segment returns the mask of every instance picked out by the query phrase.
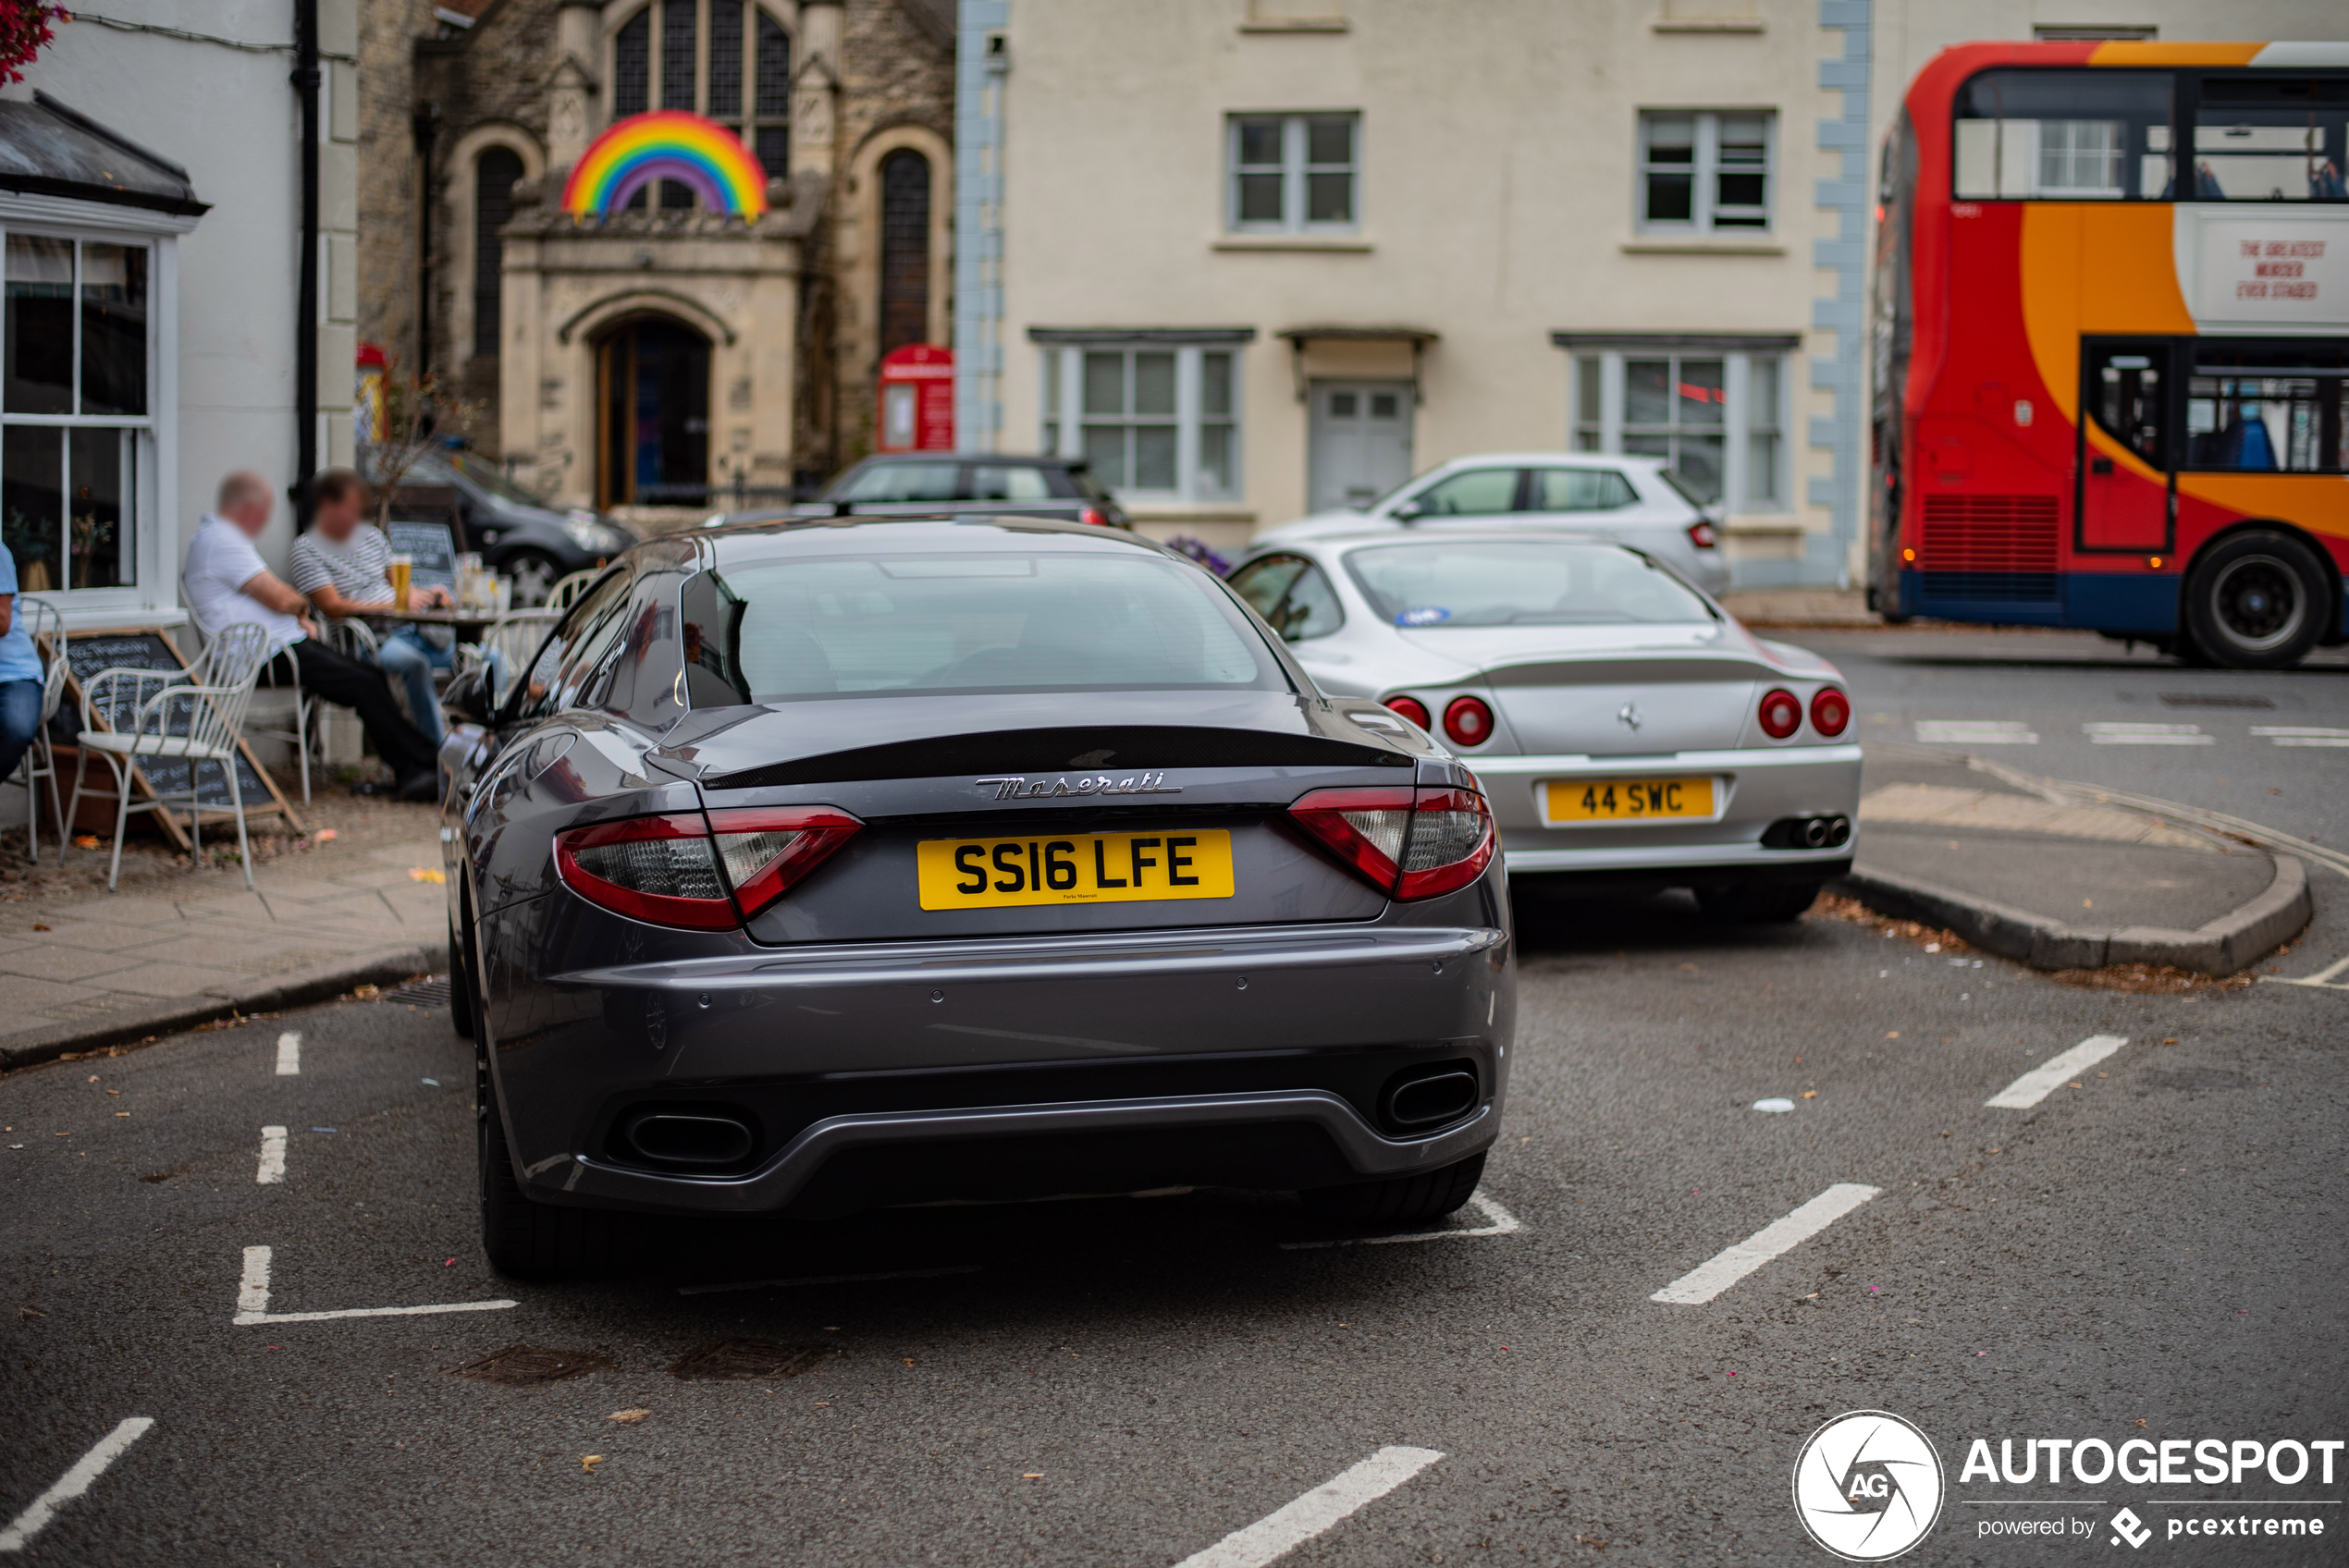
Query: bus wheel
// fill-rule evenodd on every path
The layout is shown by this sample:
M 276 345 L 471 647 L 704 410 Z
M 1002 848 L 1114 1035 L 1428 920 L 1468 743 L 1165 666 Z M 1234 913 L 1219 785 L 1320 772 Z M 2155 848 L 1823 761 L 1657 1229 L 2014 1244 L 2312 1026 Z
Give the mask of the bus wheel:
M 2297 663 L 2323 634 L 2331 603 L 2321 565 L 2300 541 L 2281 533 L 2260 530 L 2232 535 L 2209 551 L 2195 569 L 2186 588 L 2186 625 L 2198 650 L 2217 666 L 2238 668 L 2283 668 Z

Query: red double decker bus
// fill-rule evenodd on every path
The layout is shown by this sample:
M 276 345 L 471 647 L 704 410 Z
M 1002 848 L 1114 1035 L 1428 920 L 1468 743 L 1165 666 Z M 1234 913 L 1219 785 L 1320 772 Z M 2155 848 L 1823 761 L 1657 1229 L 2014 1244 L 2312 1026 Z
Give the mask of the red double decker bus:
M 2317 646 L 2349 640 L 2343 580 L 2349 564 L 2349 43 L 2102 43 L 1971 44 L 1945 50 L 1918 74 L 1882 150 L 1875 312 L 1871 604 L 1887 616 L 2087 628 L 2162 646 L 2194 661 L 2250 669 L 2288 667 Z

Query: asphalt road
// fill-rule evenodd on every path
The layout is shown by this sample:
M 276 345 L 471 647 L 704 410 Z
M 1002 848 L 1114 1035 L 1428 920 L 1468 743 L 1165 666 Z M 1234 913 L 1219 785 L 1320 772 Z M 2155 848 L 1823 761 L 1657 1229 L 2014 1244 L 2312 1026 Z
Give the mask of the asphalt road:
M 899 1211 L 815 1227 L 658 1228 L 629 1279 L 518 1287 L 488 1273 L 475 1240 L 469 1054 L 438 1011 L 354 1000 L 0 1079 L 0 1266 L 15 1313 L 0 1315 L 0 1528 L 129 1417 L 154 1422 L 30 1541 L 26 1563 L 1181 1563 L 1393 1445 L 1442 1453 L 1287 1553 L 1284 1564 L 1833 1562 L 1799 1525 L 1789 1486 L 1806 1436 L 1841 1412 L 1882 1408 L 1916 1423 L 1938 1450 L 1948 1501 L 1910 1562 L 2337 1562 L 2349 1524 L 2349 1451 L 2322 1480 L 2130 1485 L 1961 1476 L 1973 1441 L 2349 1439 L 2342 1162 L 2349 993 L 2272 985 L 2172 997 L 2082 989 L 1833 919 L 1725 933 L 1670 899 L 1630 910 L 1529 905 L 1523 933 L 1521 1036 L 1506 1133 L 1463 1233 L 1389 1244 L 1323 1245 L 1285 1200 L 1220 1195 Z M 2025 686 L 2015 667 L 1852 652 L 1836 640 L 1863 712 L 1972 718 Z M 2220 687 L 2208 673 L 2029 666 L 2038 772 L 2088 778 L 2106 747 L 2060 751 L 2048 714 L 2102 714 L 2096 693 Z M 1650 1297 L 1844 1183 L 1877 1193 L 1699 1304 Z M 2233 737 L 2137 787 L 2178 796 L 2224 776 L 2316 789 L 2329 759 L 2262 752 Z M 811 1350 L 796 1375 L 718 1382 L 671 1373 L 696 1348 L 747 1337 Z M 464 1362 L 518 1345 L 610 1362 L 539 1388 L 452 1377 Z M 515 1301 L 495 1311 L 235 1322 L 255 1246 L 269 1247 L 268 1314 Z M 2058 1053 L 2099 1035 L 2128 1040 L 2023 1110 L 1983 1103 Z M 2171 1520 L 2324 1518 L 2325 1537 L 2170 1537 Z M 2263 684 L 2337 717 L 2349 681 L 2309 673 Z M 2057 1540 L 1983 1534 L 1987 1520 L 2078 1520 L 2092 1532 Z M 286 1127 L 283 1181 L 261 1183 L 264 1126 Z M 2134 1549 L 2107 1523 L 2125 1505 L 2155 1532 Z M 2318 879 L 2320 933 L 2341 922 L 2343 888 Z M 2325 838 L 2314 800 L 2279 826 Z M 285 1032 L 300 1035 L 298 1074 L 277 1071 Z

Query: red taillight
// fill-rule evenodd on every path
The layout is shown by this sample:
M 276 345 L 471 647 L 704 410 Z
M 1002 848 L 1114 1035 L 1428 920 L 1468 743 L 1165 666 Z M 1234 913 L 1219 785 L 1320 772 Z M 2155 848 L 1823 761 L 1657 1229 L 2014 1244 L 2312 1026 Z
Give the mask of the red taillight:
M 1826 687 L 1814 693 L 1809 710 L 1814 728 L 1822 735 L 1829 737 L 1839 735 L 1848 727 L 1851 715 L 1851 704 L 1845 693 L 1832 687 Z
M 1714 524 L 1708 521 L 1700 520 L 1687 528 L 1685 532 L 1694 548 L 1704 550 L 1717 548 L 1718 537 Z
M 1429 710 L 1423 703 L 1408 695 L 1396 695 L 1385 700 L 1383 705 L 1408 719 L 1423 730 L 1432 729 L 1433 723 Z
M 745 920 L 766 909 L 831 854 L 862 827 L 859 819 L 830 806 L 724 809 L 709 814 L 718 852 Z
M 1765 735 L 1775 740 L 1785 740 L 1793 735 L 1800 727 L 1803 711 L 1802 703 L 1793 693 L 1783 689 L 1772 689 L 1762 699 L 1758 712 L 1759 724 Z
M 773 902 L 862 827 L 857 819 L 829 806 L 722 810 L 707 821 L 697 814 L 677 814 L 630 819 L 567 830 L 555 836 L 555 855 L 562 882 L 584 899 L 616 913 L 652 924 L 695 929 L 732 929 Z
M 1109 520 L 1105 513 L 1096 508 L 1088 506 L 1081 509 L 1079 520 L 1083 524 L 1096 526 L 1109 526 Z
M 1454 699 L 1445 709 L 1443 728 L 1445 735 L 1454 743 L 1462 747 L 1475 747 L 1490 739 L 1494 729 L 1494 718 L 1490 707 L 1478 697 L 1464 695 Z
M 1482 796 L 1470 790 L 1445 788 L 1365 788 L 1316 790 L 1291 806 L 1291 817 L 1366 881 L 1401 901 L 1428 898 L 1466 887 L 1484 872 L 1494 851 L 1490 813 Z
M 700 929 L 731 929 L 740 921 L 720 874 L 706 822 L 698 814 L 680 814 L 599 824 L 558 833 L 554 851 L 561 880 L 581 897 L 621 914 L 657 925 Z

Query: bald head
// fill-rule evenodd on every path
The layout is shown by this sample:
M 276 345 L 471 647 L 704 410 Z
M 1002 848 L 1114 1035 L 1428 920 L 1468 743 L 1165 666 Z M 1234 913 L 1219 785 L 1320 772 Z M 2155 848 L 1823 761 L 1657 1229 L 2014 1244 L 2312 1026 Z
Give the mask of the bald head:
M 219 486 L 215 508 L 218 515 L 230 521 L 250 535 L 257 537 L 266 526 L 273 508 L 274 497 L 270 484 L 252 471 L 237 471 L 225 477 Z

